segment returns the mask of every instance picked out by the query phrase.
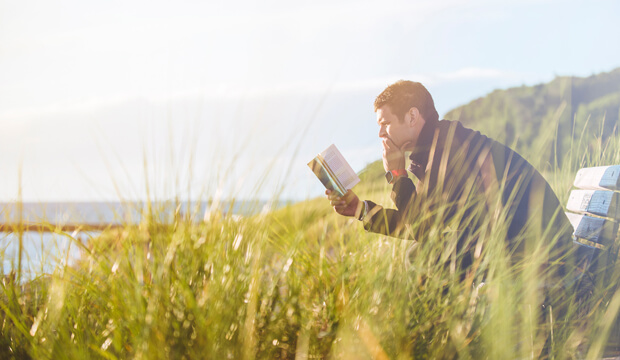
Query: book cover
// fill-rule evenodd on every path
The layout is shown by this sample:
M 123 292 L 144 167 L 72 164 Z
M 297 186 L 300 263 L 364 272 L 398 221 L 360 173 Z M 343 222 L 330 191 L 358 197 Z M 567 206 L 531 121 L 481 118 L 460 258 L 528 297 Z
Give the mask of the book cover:
M 338 192 L 341 196 L 345 195 L 347 191 L 360 182 L 359 178 L 337 148 L 332 144 L 308 163 L 309 167 L 325 187 L 327 189 Z

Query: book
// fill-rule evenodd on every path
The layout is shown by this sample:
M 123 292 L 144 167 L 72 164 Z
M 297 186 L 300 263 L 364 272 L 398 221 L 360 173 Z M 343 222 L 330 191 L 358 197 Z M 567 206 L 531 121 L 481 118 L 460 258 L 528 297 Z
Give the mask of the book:
M 357 175 L 334 144 L 332 144 L 308 163 L 308 165 L 312 171 L 326 188 L 330 190 L 335 191 L 342 196 L 346 194 L 348 190 L 353 188 L 360 180 Z

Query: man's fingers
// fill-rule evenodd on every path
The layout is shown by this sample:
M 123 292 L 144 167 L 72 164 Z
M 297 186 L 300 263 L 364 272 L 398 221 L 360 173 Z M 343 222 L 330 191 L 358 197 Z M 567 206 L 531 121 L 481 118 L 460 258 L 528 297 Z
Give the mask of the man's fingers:
M 390 154 L 390 156 L 393 154 L 400 154 L 404 153 L 403 148 L 407 147 L 409 144 L 409 142 L 405 143 L 403 146 L 399 147 L 390 139 L 388 138 L 384 138 L 383 141 L 383 153 L 387 155 Z
M 338 193 L 334 192 L 332 192 L 332 193 L 328 195 L 328 199 L 331 200 L 341 200 L 342 198 Z
M 325 194 L 330 200 L 335 198 L 339 195 L 337 193 L 329 189 L 326 189 L 325 192 Z
M 393 141 L 389 138 L 383 138 L 384 148 L 386 148 L 386 150 L 391 150 L 397 148 L 398 148 Z
M 352 202 L 359 201 L 356 195 L 352 190 L 348 189 L 345 195 L 341 196 L 339 192 L 332 190 L 326 190 L 325 193 L 330 201 L 330 204 L 334 211 L 341 215 L 348 216 L 353 216 L 350 209 Z
M 339 206 L 346 207 L 347 205 L 354 197 L 355 196 L 351 190 L 347 190 L 349 191 L 344 195 L 346 196 L 340 196 L 335 192 L 329 197 L 330 203 L 333 206 Z
M 382 139 L 383 152 L 386 153 L 392 149 L 388 143 L 389 140 L 387 138 L 383 138 L 385 139 Z
M 355 195 L 352 190 L 348 189 L 344 196 L 342 198 L 347 202 L 351 201 L 355 196 Z
M 347 207 L 348 206 L 342 205 L 336 205 L 338 206 L 333 206 L 333 208 L 337 213 L 342 214 L 346 211 Z
M 333 200 L 331 201 L 330 202 L 331 206 L 343 206 L 347 203 L 345 201 L 341 200 Z

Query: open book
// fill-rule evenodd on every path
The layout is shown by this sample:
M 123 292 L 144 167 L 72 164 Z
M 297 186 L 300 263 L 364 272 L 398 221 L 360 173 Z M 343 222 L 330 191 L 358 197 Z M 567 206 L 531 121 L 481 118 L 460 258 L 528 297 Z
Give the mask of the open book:
M 310 168 L 326 188 L 337 192 L 342 196 L 346 195 L 347 190 L 359 183 L 360 179 L 333 143 L 325 150 L 319 154 L 307 164 Z

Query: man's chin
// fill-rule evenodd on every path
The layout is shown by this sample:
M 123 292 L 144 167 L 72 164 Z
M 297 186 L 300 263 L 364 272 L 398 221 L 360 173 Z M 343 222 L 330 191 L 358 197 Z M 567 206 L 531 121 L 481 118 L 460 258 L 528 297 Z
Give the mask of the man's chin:
M 409 141 L 400 146 L 400 150 L 409 152 L 413 151 L 413 150 L 415 146 L 414 142 L 410 141 Z

